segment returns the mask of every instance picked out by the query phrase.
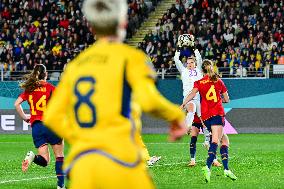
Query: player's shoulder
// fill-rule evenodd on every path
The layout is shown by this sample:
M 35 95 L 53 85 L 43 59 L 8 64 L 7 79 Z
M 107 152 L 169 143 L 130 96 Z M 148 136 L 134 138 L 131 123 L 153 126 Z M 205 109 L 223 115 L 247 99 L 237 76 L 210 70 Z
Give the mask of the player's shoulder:
M 136 59 L 134 58 L 137 58 L 134 56 L 146 58 L 147 56 L 142 50 L 138 49 L 127 44 L 119 44 L 121 45 L 121 49 L 123 49 L 124 53 L 125 53 L 132 58 Z
M 146 66 L 144 67 L 149 67 L 151 71 L 152 69 L 153 71 L 153 65 L 151 60 L 149 56 L 145 54 L 142 50 L 136 48 L 128 45 L 126 44 L 121 44 L 121 46 L 123 50 L 124 56 L 126 57 L 127 61 L 128 64 L 133 65 L 130 67 L 134 67 L 132 66 L 139 68 L 137 67 L 141 68 L 141 65 L 143 68 L 145 64 Z
M 206 76 L 208 75 L 206 75 L 203 77 L 199 80 L 198 79 L 199 82 L 204 81 L 208 81 L 210 79 Z
M 218 78 L 217 83 L 223 85 L 225 85 L 222 79 Z
M 53 89 L 54 88 L 56 87 L 52 84 L 53 83 L 47 82 L 44 84 L 48 87 Z
M 195 66 L 195 70 L 199 72 L 202 72 L 200 68 L 196 67 Z
M 49 82 L 45 81 L 43 82 L 42 83 L 43 88 L 44 86 L 44 91 L 51 91 L 55 89 L 55 86 Z
M 211 82 L 208 76 L 206 74 L 205 76 L 201 78 L 197 81 L 196 82 L 201 85 L 205 85 Z
M 46 81 L 42 81 L 41 84 L 42 85 L 46 87 L 52 87 L 53 86 L 50 82 Z
M 27 95 L 31 93 L 25 90 L 22 90 L 19 96 Z
M 139 61 L 141 59 L 146 59 L 147 55 L 142 51 L 136 48 L 123 43 L 111 43 L 97 42 L 90 46 L 82 52 L 68 64 L 68 68 L 71 70 L 76 69 L 79 64 L 80 66 L 81 62 L 89 62 L 88 59 L 91 59 L 96 53 L 100 53 L 104 52 L 109 55 L 118 56 L 122 56 L 130 60 L 135 60 Z
M 202 71 L 197 67 L 196 66 L 195 70 L 197 73 L 198 74 L 201 76 L 202 76 Z

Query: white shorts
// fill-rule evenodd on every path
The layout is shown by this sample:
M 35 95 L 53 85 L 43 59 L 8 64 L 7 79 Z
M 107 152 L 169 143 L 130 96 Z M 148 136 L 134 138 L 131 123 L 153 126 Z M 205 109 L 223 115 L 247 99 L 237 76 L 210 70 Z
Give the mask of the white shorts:
M 185 107 L 186 109 L 187 107 L 191 102 L 194 106 L 194 114 L 196 111 L 197 116 L 200 117 L 201 117 L 201 109 L 200 100 L 198 99 L 193 99 L 187 103 Z

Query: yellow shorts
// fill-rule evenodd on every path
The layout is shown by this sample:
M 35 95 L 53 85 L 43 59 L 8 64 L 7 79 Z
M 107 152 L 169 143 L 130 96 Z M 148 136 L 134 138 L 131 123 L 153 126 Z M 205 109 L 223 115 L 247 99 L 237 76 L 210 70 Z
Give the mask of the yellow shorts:
M 148 161 L 150 158 L 150 156 L 147 148 L 143 141 L 141 136 L 140 135 L 138 141 L 137 141 L 139 146 L 141 147 L 142 152 L 142 156 L 145 161 Z
M 70 178 L 70 189 L 94 189 L 98 188 L 103 189 L 151 189 L 155 188 L 152 180 L 149 174 L 144 162 L 139 163 L 136 167 L 127 167 L 117 163 L 108 158 L 98 154 L 89 154 L 81 157 L 75 162 L 69 174 Z

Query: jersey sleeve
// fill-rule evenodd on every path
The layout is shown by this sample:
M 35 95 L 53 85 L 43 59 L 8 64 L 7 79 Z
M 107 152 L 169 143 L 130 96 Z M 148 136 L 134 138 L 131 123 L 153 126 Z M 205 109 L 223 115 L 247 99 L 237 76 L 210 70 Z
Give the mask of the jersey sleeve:
M 28 100 L 28 96 L 29 94 L 25 91 L 18 96 L 21 97 L 24 101 Z
M 66 120 L 68 107 L 70 103 L 70 98 L 68 98 L 72 90 L 70 82 L 70 77 L 72 76 L 72 72 L 71 68 L 67 66 L 67 67 L 62 76 L 58 85 L 58 86 L 52 95 L 52 97 L 49 102 L 46 110 L 43 117 L 44 124 L 52 130 L 59 136 L 65 139 L 67 142 L 72 143 L 74 136 L 75 138 L 75 133 L 73 129 L 71 124 L 67 124 Z
M 221 87 L 221 92 L 222 94 L 228 91 L 227 90 L 227 89 L 224 83 L 221 79 L 219 79 Z
M 179 72 L 181 73 L 184 68 L 183 63 L 179 60 L 180 54 L 181 53 L 177 51 L 175 52 L 174 61 Z
M 52 94 L 54 92 L 55 88 L 55 86 L 49 83 L 48 82 L 47 88 L 48 86 L 48 91 Z
M 199 81 L 195 81 L 194 84 L 193 88 L 197 88 L 199 91 Z
M 127 79 L 132 89 L 134 94 L 133 94 L 144 112 L 147 112 L 164 119 L 170 121 L 182 121 L 184 118 L 184 114 L 179 107 L 173 104 L 164 98 L 158 91 L 155 85 L 155 81 L 149 76 L 153 75 L 153 69 L 146 63 L 148 59 L 144 53 L 140 52 L 134 55 L 135 59 L 130 57 L 128 62 L 126 71 L 127 75 Z
M 55 90 L 55 86 L 51 84 L 50 85 L 50 90 L 53 92 Z
M 196 59 L 197 68 L 201 71 L 202 69 L 202 58 L 200 53 L 198 49 L 197 48 L 194 52 Z

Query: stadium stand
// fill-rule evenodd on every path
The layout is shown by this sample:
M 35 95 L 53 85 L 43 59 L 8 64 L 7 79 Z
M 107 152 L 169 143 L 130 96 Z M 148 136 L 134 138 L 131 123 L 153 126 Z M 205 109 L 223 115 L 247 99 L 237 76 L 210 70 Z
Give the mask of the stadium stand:
M 127 35 L 129 43 L 145 51 L 151 58 L 158 74 L 176 78 L 177 73 L 173 58 L 176 47 L 176 42 L 179 35 L 185 33 L 192 33 L 196 38 L 196 46 L 200 51 L 203 58 L 215 59 L 216 69 L 222 77 L 265 77 L 271 65 L 284 64 L 284 48 L 283 13 L 284 7 L 282 1 L 273 0 L 251 1 L 246 0 L 242 1 L 204 0 L 128 0 L 129 8 L 129 22 L 127 30 Z M 81 1 L 45 0 L 36 1 L 28 0 L 2 0 L 0 4 L 0 60 L 3 80 L 17 79 L 20 72 L 32 69 L 35 64 L 42 63 L 46 65 L 48 70 L 63 70 L 66 63 L 72 59 L 81 51 L 94 42 L 94 37 L 89 31 L 87 22 L 83 17 L 80 9 Z M 185 61 L 190 54 L 189 50 L 185 48 L 182 53 L 181 61 Z M 133 34 L 138 37 L 132 39 Z M 146 20 L 150 15 L 150 19 Z
M 177 72 L 173 61 L 173 57 L 176 47 L 177 38 L 180 34 L 189 33 L 194 35 L 197 40 L 196 46 L 201 53 L 203 58 L 215 59 L 216 69 L 224 77 L 263 77 L 266 73 L 265 69 L 269 69 L 270 64 L 283 64 L 284 50 L 283 12 L 284 8 L 282 1 L 267 1 L 263 0 L 261 4 L 257 1 L 250 1 L 246 0 L 242 1 L 205 0 L 195 1 L 177 0 L 158 21 L 155 27 L 146 34 L 142 42 L 138 43 L 138 47 L 145 51 L 152 59 L 155 67 L 160 73 L 164 67 L 169 76 L 171 72 Z M 189 56 L 188 48 L 181 53 L 184 57 Z M 185 58 L 180 59 L 185 62 Z
M 28 0 L 2 0 L 0 4 L 0 61 L 3 73 L 2 76 L 4 80 L 18 79 L 18 74 L 27 70 L 32 70 L 35 64 L 41 63 L 45 64 L 48 70 L 63 70 L 67 62 L 74 58 L 78 53 L 94 42 L 95 38 L 88 29 L 88 24 L 82 15 L 80 7 L 82 1 L 71 0 L 67 1 L 61 0 L 42 0 L 38 1 Z M 128 8 L 129 22 L 127 30 L 127 37 L 130 38 L 141 24 L 148 16 L 149 12 L 153 10 L 158 3 L 158 0 L 128 0 L 129 10 Z M 56 80 L 57 74 L 56 77 L 51 77 Z

